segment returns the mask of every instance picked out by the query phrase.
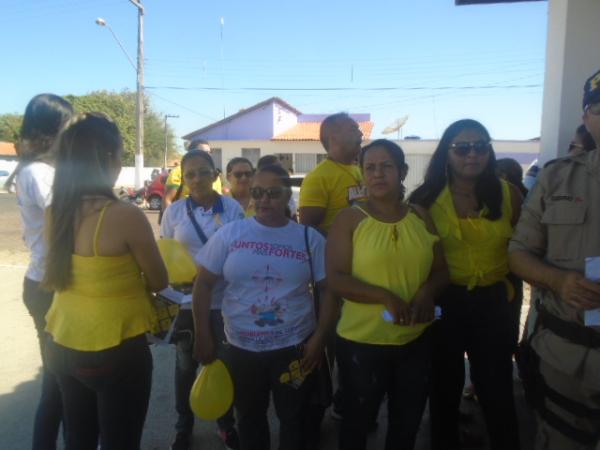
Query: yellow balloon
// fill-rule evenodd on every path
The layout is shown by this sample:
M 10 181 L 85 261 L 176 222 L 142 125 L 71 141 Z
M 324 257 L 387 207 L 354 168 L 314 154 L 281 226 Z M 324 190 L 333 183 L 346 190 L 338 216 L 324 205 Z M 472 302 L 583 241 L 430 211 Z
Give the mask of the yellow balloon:
M 171 285 L 176 284 L 191 283 L 195 277 L 197 269 L 192 257 L 184 246 L 184 245 L 174 239 L 166 238 L 158 240 L 158 245 L 159 251 L 167 269 L 169 281 Z
M 190 406 L 195 415 L 205 420 L 215 420 L 224 415 L 232 405 L 234 392 L 232 379 L 227 368 L 221 360 L 215 360 L 214 362 L 203 367 L 196 379 L 191 390 L 190 397 Z

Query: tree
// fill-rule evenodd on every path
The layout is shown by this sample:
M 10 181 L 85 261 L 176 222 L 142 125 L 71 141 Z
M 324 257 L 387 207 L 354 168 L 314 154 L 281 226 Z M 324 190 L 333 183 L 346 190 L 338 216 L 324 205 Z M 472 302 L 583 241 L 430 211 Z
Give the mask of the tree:
M 7 142 L 15 143 L 18 141 L 22 120 L 22 116 L 18 114 L 2 114 L 0 117 L 0 141 Z
M 123 136 L 124 146 L 123 165 L 134 165 L 134 159 L 136 144 L 136 93 L 125 90 L 119 93 L 106 91 L 97 91 L 81 96 L 64 96 L 67 100 L 71 102 L 77 112 L 81 113 L 95 111 L 104 113 L 113 119 L 120 129 Z M 146 166 L 162 166 L 164 158 L 164 144 L 165 134 L 163 117 L 152 109 L 145 97 L 144 132 L 144 160 Z M 177 154 L 174 135 L 172 128 L 167 124 L 168 144 L 168 154 L 169 160 Z

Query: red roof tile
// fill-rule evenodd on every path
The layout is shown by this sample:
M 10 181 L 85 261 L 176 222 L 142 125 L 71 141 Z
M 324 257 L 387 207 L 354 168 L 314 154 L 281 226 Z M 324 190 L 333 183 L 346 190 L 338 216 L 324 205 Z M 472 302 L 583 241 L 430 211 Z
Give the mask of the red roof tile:
M 293 127 L 272 138 L 273 141 L 319 141 L 320 128 L 321 122 L 302 122 L 304 123 L 299 123 Z M 370 139 L 374 124 L 373 122 L 359 122 L 358 125 L 366 140 Z
M 0 156 L 17 156 L 15 146 L 13 143 L 5 142 L 0 142 Z

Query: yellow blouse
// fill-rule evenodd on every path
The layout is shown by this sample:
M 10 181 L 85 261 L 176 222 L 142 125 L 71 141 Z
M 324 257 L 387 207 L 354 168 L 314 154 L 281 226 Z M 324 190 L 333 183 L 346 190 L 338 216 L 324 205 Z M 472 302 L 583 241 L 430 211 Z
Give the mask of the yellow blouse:
M 411 211 L 400 221 L 393 223 L 384 223 L 370 216 L 363 210 L 359 208 L 367 217 L 359 223 L 353 235 L 352 276 L 366 283 L 385 288 L 410 303 L 418 290 L 429 276 L 434 257 L 433 244 L 440 239 L 428 231 L 423 221 Z M 402 326 L 383 320 L 384 305 L 359 303 L 344 298 L 341 317 L 338 323 L 337 332 L 343 338 L 357 342 L 384 345 L 402 345 L 417 339 L 430 324 L 421 324 L 414 326 Z
M 53 303 L 46 316 L 46 331 L 51 334 L 55 342 L 66 347 L 81 351 L 98 351 L 117 346 L 123 341 L 155 329 L 156 323 L 156 316 L 139 267 L 131 254 L 115 256 L 98 256 L 97 251 L 97 239 L 107 205 L 102 210 L 97 224 L 93 242 L 94 256 L 72 255 L 72 282 L 65 290 L 55 293 Z
M 492 221 L 483 217 L 487 210 L 482 210 L 478 218 L 459 218 L 456 213 L 451 193 L 447 185 L 430 208 L 430 213 L 436 226 L 441 239 L 449 269 L 451 283 L 465 286 L 469 289 L 479 286 L 488 286 L 504 280 L 509 271 L 508 264 L 508 242 L 514 229 L 511 224 L 512 212 L 512 207 L 509 184 L 501 179 L 502 187 L 502 215 L 498 220 Z M 509 288 L 509 298 L 512 298 L 512 289 Z

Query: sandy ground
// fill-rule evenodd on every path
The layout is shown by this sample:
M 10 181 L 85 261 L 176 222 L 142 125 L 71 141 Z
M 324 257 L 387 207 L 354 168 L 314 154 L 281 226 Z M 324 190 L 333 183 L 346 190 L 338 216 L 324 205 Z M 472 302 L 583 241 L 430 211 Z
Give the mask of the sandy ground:
M 0 193 L 0 286 L 2 294 L 0 298 L 0 394 L 0 450 L 25 450 L 30 448 L 33 417 L 39 396 L 40 382 L 40 362 L 39 349 L 33 323 L 22 302 L 22 282 L 28 260 L 28 256 L 21 239 L 21 228 L 14 195 Z M 142 446 L 143 450 L 167 450 L 173 437 L 175 420 L 173 379 L 174 361 L 174 349 L 169 346 L 153 347 L 154 364 L 153 387 L 148 416 L 146 422 Z M 224 448 L 217 436 L 215 424 L 197 420 L 194 432 L 194 449 L 213 450 Z M 519 418 L 522 424 L 523 450 L 531 448 L 532 423 L 530 415 L 523 402 L 520 384 L 516 385 Z M 336 422 L 327 416 L 323 424 L 321 449 L 336 449 Z M 385 434 L 385 407 L 381 407 L 378 431 L 370 436 L 368 450 L 383 449 Z M 464 409 L 470 412 L 474 418 L 470 426 L 482 432 L 480 412 L 477 403 L 465 402 Z M 429 448 L 427 414 L 422 423 L 417 446 L 419 450 Z M 157 214 L 149 212 L 148 216 L 156 231 Z M 276 420 L 270 410 L 272 430 L 277 431 Z M 277 448 L 277 435 L 273 432 L 272 447 Z

